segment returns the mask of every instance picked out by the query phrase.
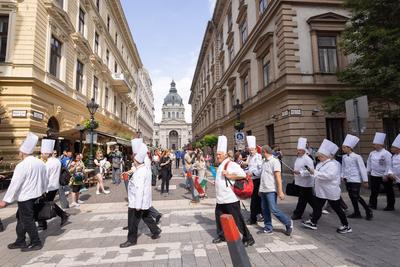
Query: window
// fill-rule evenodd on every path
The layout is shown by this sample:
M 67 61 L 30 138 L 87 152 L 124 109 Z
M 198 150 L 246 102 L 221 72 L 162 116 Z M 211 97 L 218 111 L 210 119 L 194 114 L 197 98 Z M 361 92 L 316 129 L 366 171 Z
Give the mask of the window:
M 117 97 L 118 96 L 114 95 L 114 99 L 113 103 L 114 101 L 113 106 L 113 110 L 114 114 L 116 114 L 117 108 Z
M 121 50 L 121 54 L 123 57 L 124 53 L 124 46 L 122 44 Z
M 168 112 L 168 118 L 171 118 L 171 114 L 172 113 Z
M 120 114 L 119 115 L 122 122 L 123 120 L 123 104 L 124 103 L 120 102 Z
M 219 50 L 222 51 L 223 49 L 224 44 L 223 35 L 223 30 L 221 30 L 219 34 L 219 39 L 220 45 Z
M 249 92 L 249 73 L 247 73 L 243 76 L 242 81 L 243 98 L 244 101 L 248 99 L 250 95 Z
M 252 136 L 252 130 L 248 130 L 247 132 L 246 130 L 246 135 L 248 136 Z
M 96 0 L 96 7 L 99 12 L 100 10 L 100 0 Z
M 77 60 L 76 75 L 76 90 L 80 92 L 82 92 L 83 86 L 83 79 L 84 65 L 81 61 Z
M 233 60 L 234 56 L 234 47 L 233 42 L 228 48 L 229 64 L 231 64 Z
M 51 74 L 58 78 L 60 78 L 60 71 L 62 47 L 62 43 L 52 35 L 51 40 L 50 62 L 50 70 L 49 68 L 50 74 Z
M 110 60 L 109 55 L 110 54 L 108 49 L 106 49 L 106 64 L 108 68 L 109 66 L 109 58 Z
M 232 7 L 230 6 L 228 15 L 227 20 L 228 18 L 228 32 L 231 31 L 233 23 L 232 16 Z
M 78 26 L 78 30 L 84 37 L 85 28 L 84 30 L 85 26 L 85 12 L 81 7 L 79 10 L 79 19 Z
M 267 8 L 267 4 L 268 6 L 267 0 L 259 0 L 259 12 L 261 16 L 265 11 Z
M 115 44 L 117 47 L 118 43 L 118 34 L 119 33 L 115 32 Z
M 233 87 L 230 91 L 230 96 L 232 109 L 233 111 L 235 104 L 236 106 L 236 99 L 234 91 L 234 89 Z
M 109 89 L 107 86 L 105 89 L 105 101 L 104 105 L 107 110 L 108 110 L 109 102 Z
M 263 60 L 263 83 L 264 87 L 268 86 L 268 85 L 270 82 L 270 61 L 267 61 L 266 56 Z
M 336 145 L 341 146 L 345 136 L 344 131 L 344 119 L 342 118 L 326 118 L 326 138 L 336 144 Z
M 0 62 L 5 62 L 6 60 L 7 46 L 8 36 L 8 32 L 9 16 L 7 15 L 1 15 L 0 18 Z
M 114 73 L 118 73 L 118 65 L 116 61 L 114 64 Z
M 274 129 L 274 125 L 272 123 L 271 125 L 267 125 L 266 128 L 266 142 L 269 146 L 273 146 L 275 143 Z
M 125 110 L 125 122 L 129 121 L 128 120 L 128 108 L 126 105 Z
M 400 131 L 400 119 L 398 118 L 383 118 L 383 132 L 387 134 L 385 142 L 387 147 L 390 147 L 397 135 Z
M 97 100 L 98 96 L 98 78 L 95 76 L 93 76 L 93 97 L 95 101 L 95 102 L 99 102 L 97 101 L 98 99 Z
M 172 112 L 172 118 L 175 119 L 175 112 Z
M 97 55 L 99 52 L 99 35 L 96 31 L 95 33 L 94 44 L 94 51 Z
M 242 44 L 244 44 L 246 41 L 248 37 L 248 34 L 247 21 L 244 21 L 240 26 L 240 35 Z
M 107 17 L 107 30 L 110 31 L 110 18 L 108 14 Z
M 62 0 L 56 0 L 54 1 L 57 6 L 62 9 L 63 9 L 64 5 L 64 1 Z
M 319 60 L 320 72 L 325 73 L 332 73 L 336 72 L 338 66 L 337 59 L 337 55 L 336 36 L 318 36 L 317 41 L 318 39 L 318 54 Z

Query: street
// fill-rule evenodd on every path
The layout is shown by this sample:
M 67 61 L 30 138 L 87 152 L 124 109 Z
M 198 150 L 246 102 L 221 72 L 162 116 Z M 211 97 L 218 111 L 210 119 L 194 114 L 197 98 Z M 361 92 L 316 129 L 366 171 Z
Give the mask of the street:
M 142 222 L 140 228 L 141 235 L 138 240 L 138 245 L 124 249 L 119 248 L 119 244 L 125 241 L 127 232 L 121 229 L 127 224 L 127 206 L 125 189 L 122 183 L 119 187 L 106 182 L 111 191 L 110 195 L 96 195 L 94 186 L 81 196 L 87 202 L 78 208 L 69 209 L 70 223 L 60 229 L 58 217 L 50 221 L 48 229 L 40 233 L 45 248 L 37 252 L 23 253 L 18 250 L 9 250 L 5 247 L 15 239 L 15 204 L 0 211 L 0 215 L 6 226 L 5 232 L 1 233 L 0 246 L 0 266 L 41 266 L 45 267 L 56 266 L 232 266 L 227 244 L 214 245 L 211 241 L 215 234 L 215 222 L 214 218 L 215 196 L 214 188 L 210 185 L 208 189 L 209 198 L 204 200 L 199 204 L 190 204 L 190 196 L 183 187 L 184 180 L 180 173 L 175 170 L 175 175 L 171 181 L 172 186 L 168 197 L 161 196 L 157 189 L 153 190 L 153 204 L 163 215 L 161 222 L 162 234 L 159 240 L 150 239 L 150 232 Z M 294 232 L 291 238 L 282 234 L 283 226 L 274 220 L 275 233 L 271 235 L 260 235 L 256 234 L 259 227 L 250 226 L 250 230 L 256 240 L 256 244 L 246 249 L 253 266 L 400 266 L 396 253 L 400 250 L 400 232 L 398 228 L 399 212 L 385 212 L 377 210 L 373 221 L 359 220 L 349 220 L 354 232 L 343 236 L 335 232 L 339 222 L 335 214 L 324 215 L 320 222 L 317 232 L 305 229 L 300 225 L 300 221 L 295 221 Z M 297 201 L 294 197 L 288 197 L 280 205 L 289 215 Z M 347 196 L 343 194 L 345 200 L 350 204 Z M 244 214 L 248 215 L 247 211 L 243 210 Z M 250 208 L 247 202 L 245 207 Z

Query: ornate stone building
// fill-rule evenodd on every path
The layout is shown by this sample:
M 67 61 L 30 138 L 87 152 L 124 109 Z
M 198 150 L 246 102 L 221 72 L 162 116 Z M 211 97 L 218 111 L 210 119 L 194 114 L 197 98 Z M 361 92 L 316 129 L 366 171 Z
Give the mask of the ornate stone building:
M 11 0 L 3 0 L 0 6 L 1 43 L 0 48 L 0 85 L 2 89 L 0 101 L 5 113 L 0 122 L 0 152 L 8 161 L 17 156 L 17 150 L 29 130 L 41 136 L 51 135 L 58 139 L 63 149 L 75 147 L 83 122 L 90 117 L 86 105 L 92 97 L 100 105 L 95 117 L 100 126 L 97 130 L 105 135 L 115 136 L 118 141 L 122 137 L 129 139 L 136 132 L 138 125 L 137 83 L 138 79 L 138 70 L 143 66 L 119 0 L 27 0 L 23 1 Z
M 236 114 L 234 107 L 238 99 L 243 106 L 240 119 L 245 123 L 244 132 L 249 135 L 255 135 L 259 144 L 279 144 L 285 155 L 295 156 L 298 136 L 306 136 L 313 147 L 317 147 L 325 137 L 338 144 L 342 142 L 346 133 L 350 131 L 344 114 L 326 114 L 323 110 L 323 100 L 330 95 L 348 88 L 337 80 L 336 71 L 345 67 L 349 60 L 342 52 L 338 46 L 341 34 L 350 15 L 350 11 L 343 9 L 343 1 L 339 0 L 308 1 L 298 0 L 218 0 L 211 20 L 207 26 L 191 88 L 191 94 L 189 102 L 192 106 L 192 116 L 193 134 L 201 138 L 206 134 L 223 134 L 228 136 L 229 146 L 233 148 L 234 124 Z M 367 124 L 367 131 L 361 135 L 361 147 L 363 153 L 368 153 L 375 130 L 382 130 L 383 122 L 372 117 Z
M 150 144 L 153 142 L 153 137 L 154 115 L 154 98 L 152 88 L 152 83 L 148 71 L 143 68 L 139 70 L 138 89 L 138 97 L 137 102 L 139 107 L 138 112 L 138 129 L 141 133 L 141 137 L 143 138 L 145 143 Z
M 162 108 L 162 118 L 161 123 L 154 123 L 154 137 L 153 144 L 158 147 L 171 149 L 175 150 L 180 149 L 187 144 L 191 142 L 192 136 L 192 127 L 190 123 L 186 123 L 185 118 L 185 108 L 181 98 L 177 91 L 175 82 L 172 80 L 169 94 L 164 98 L 164 102 Z

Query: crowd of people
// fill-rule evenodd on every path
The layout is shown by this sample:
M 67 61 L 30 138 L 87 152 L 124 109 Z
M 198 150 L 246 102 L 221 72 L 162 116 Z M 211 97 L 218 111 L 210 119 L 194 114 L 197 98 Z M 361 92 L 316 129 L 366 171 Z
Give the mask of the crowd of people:
M 142 219 L 150 230 L 152 239 L 159 239 L 162 230 L 158 225 L 162 216 L 152 205 L 152 187 L 161 179 L 160 193 L 168 198 L 170 180 L 173 176 L 172 167 L 179 168 L 182 161 L 186 188 L 191 194 L 191 203 L 195 204 L 207 196 L 207 183 L 215 184 L 216 196 L 215 216 L 217 237 L 211 242 L 218 243 L 225 241 L 220 219 L 222 214 L 231 214 L 243 237 L 242 241 L 245 246 L 251 246 L 256 243 L 247 226 L 263 220 L 264 226 L 256 234 L 273 234 L 272 213 L 284 227 L 284 234 L 290 236 L 293 232 L 293 220 L 303 219 L 307 203 L 314 211 L 301 223 L 305 227 L 316 231 L 326 203 L 337 215 L 340 221 L 337 233 L 344 234 L 353 232 L 348 219 L 362 219 L 359 204 L 364 208 L 366 220 L 373 220 L 373 210 L 377 208 L 377 199 L 382 183 L 388 200 L 384 211 L 393 211 L 395 202 L 393 185 L 400 182 L 400 133 L 391 146 L 392 154 L 384 149 L 385 133 L 376 133 L 373 143 L 374 148 L 365 164 L 361 156 L 353 152 L 359 141 L 357 136 L 347 135 L 341 147 L 344 154 L 340 163 L 334 158 L 340 147 L 325 138 L 316 153 L 309 147 L 306 137 L 299 138 L 297 146 L 297 156 L 293 168 L 283 161 L 283 154 L 278 147 L 257 146 L 255 136 L 247 136 L 247 150 L 243 152 L 235 152 L 227 149 L 227 138 L 219 135 L 215 163 L 209 155 L 204 155 L 202 150 L 188 147 L 183 151 L 156 150 L 151 153 L 141 138 L 132 139 L 132 165 L 127 168 L 123 155 L 116 146 L 109 156 L 109 161 L 101 150 L 96 153 L 94 174 L 97 182 L 96 194 L 110 194 L 109 190 L 105 189 L 103 181 L 107 172 L 112 173 L 112 183 L 118 185 L 124 180 L 128 198 L 128 225 L 122 229 L 128 230 L 126 242 L 119 244 L 121 248 L 136 245 L 138 236 L 138 224 Z M 38 200 L 52 202 L 58 192 L 62 208 L 54 204 L 56 215 L 60 217 L 62 226 L 68 222 L 69 214 L 63 210 L 70 206 L 78 207 L 84 203 L 80 198 L 80 193 L 85 190 L 85 165 L 82 160 L 82 155 L 78 154 L 73 158 L 71 152 L 66 151 L 58 159 L 54 147 L 54 140 L 42 139 L 40 158 L 34 157 L 33 153 L 39 138 L 30 132 L 20 148 L 21 162 L 17 164 L 9 187 L 4 198 L 0 203 L 0 209 L 16 201 L 18 206 L 16 231 L 18 239 L 7 248 L 28 251 L 41 249 L 42 245 L 37 230 L 47 230 L 47 220 L 38 219 L 35 208 Z M 299 200 L 291 215 L 282 211 L 277 203 L 278 199 L 285 200 L 282 178 L 282 165 L 286 166 L 294 175 L 293 185 Z M 246 221 L 241 212 L 241 199 L 234 190 L 236 183 L 251 179 L 253 187 L 250 202 L 250 216 Z M 347 216 L 344 210 L 341 186 L 342 181 L 344 183 L 353 207 L 353 213 Z M 362 186 L 371 190 L 368 204 L 360 194 Z M 71 206 L 66 196 L 69 187 L 71 191 Z M 66 183 L 61 179 L 66 172 L 70 178 Z M 29 237 L 30 243 L 26 244 L 26 233 Z

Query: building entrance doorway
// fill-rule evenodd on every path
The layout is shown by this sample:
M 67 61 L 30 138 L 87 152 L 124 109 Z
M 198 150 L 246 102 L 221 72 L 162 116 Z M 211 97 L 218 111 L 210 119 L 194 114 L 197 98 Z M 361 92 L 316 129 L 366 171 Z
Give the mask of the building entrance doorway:
M 179 137 L 177 131 L 174 130 L 169 133 L 169 149 L 175 150 L 179 148 Z

